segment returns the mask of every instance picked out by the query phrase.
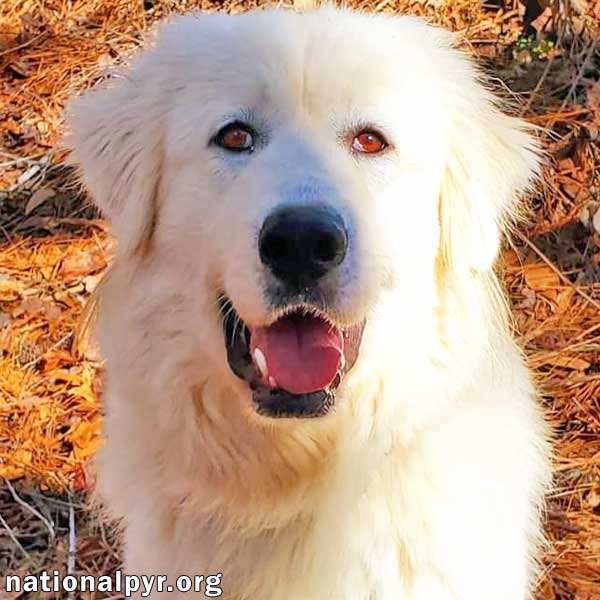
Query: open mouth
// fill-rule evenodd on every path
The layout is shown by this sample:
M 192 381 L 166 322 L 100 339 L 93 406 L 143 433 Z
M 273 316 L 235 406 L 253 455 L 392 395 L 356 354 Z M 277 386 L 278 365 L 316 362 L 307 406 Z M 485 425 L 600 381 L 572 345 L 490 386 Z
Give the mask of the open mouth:
M 364 323 L 342 328 L 335 326 L 325 316 L 308 307 L 299 307 L 285 313 L 269 326 L 250 328 L 240 319 L 229 300 L 222 298 L 220 304 L 228 361 L 233 373 L 247 382 L 252 393 L 254 407 L 259 414 L 270 417 L 294 417 L 305 418 L 318 417 L 327 414 L 334 404 L 336 391 L 346 373 L 352 368 L 358 356 Z

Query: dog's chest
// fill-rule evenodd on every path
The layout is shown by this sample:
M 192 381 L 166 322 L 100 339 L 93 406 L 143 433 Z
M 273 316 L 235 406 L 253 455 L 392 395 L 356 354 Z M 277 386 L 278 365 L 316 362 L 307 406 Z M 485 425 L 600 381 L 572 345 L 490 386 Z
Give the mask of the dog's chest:
M 391 489 L 376 487 L 362 495 L 353 503 L 333 498 L 323 503 L 309 521 L 299 523 L 282 531 L 273 538 L 261 540 L 251 552 L 244 551 L 239 559 L 253 562 L 242 567 L 245 580 L 252 579 L 250 586 L 256 591 L 251 597 L 261 600 L 304 600 L 308 599 L 347 600 L 388 600 L 392 598 L 404 598 L 411 575 L 403 541 L 400 536 L 398 517 L 398 500 Z
M 382 462 L 369 478 L 366 487 L 352 485 L 352 476 L 337 479 L 327 495 L 312 513 L 311 519 L 283 529 L 274 536 L 256 541 L 255 547 L 241 549 L 243 580 L 251 579 L 254 592 L 250 597 L 260 600 L 448 600 L 458 597 L 454 583 L 456 573 L 448 561 L 445 529 L 440 526 L 440 520 L 448 520 L 445 507 L 450 506 L 450 499 L 440 487 L 436 471 L 426 458 L 420 455 Z M 452 510 L 452 524 L 460 529 L 469 521 L 469 514 L 456 510 Z
M 304 600 L 308 598 L 339 600 L 385 600 L 396 596 L 404 587 L 403 559 L 394 525 L 387 516 L 371 507 L 371 511 L 361 510 L 350 511 L 345 515 L 329 515 L 325 518 L 312 523 L 308 529 L 301 527 L 296 531 L 288 532 L 262 550 L 272 557 L 266 561 L 258 559 L 262 566 L 256 573 L 260 590 L 256 597 L 262 600 Z

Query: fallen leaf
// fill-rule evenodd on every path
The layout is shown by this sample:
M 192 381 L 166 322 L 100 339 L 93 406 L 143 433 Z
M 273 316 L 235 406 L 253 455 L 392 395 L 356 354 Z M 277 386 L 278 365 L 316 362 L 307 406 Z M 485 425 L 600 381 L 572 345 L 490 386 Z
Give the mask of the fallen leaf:
M 52 188 L 42 187 L 35 191 L 30 198 L 26 205 L 25 210 L 25 214 L 28 215 L 37 208 L 49 199 L 55 197 L 55 192 Z
M 543 263 L 536 263 L 525 265 L 524 270 L 524 277 L 527 284 L 532 290 L 539 291 L 544 291 L 554 289 L 560 285 L 561 281 L 557 273 L 547 265 Z
M 7 278 L 2 278 L 0 281 L 0 301 L 4 301 L 8 302 L 13 301 L 19 299 L 23 290 L 23 285 L 18 281 Z
M 590 363 L 586 360 L 570 356 L 559 354 L 554 355 L 547 355 L 532 361 L 536 366 L 546 365 L 570 369 L 578 371 L 583 371 L 590 367 Z
M 570 173 L 576 170 L 575 162 L 570 158 L 564 158 L 558 161 L 558 168 L 559 172 L 564 173 Z
M 42 300 L 36 297 L 32 297 L 30 298 L 26 298 L 12 313 L 12 318 L 17 318 L 21 316 L 26 313 L 31 315 L 35 315 L 43 311 L 44 307 L 44 304 Z
M 40 172 L 41 168 L 39 165 L 34 165 L 28 169 L 18 178 L 17 182 L 17 186 L 21 186 L 28 182 Z
M 73 453 L 76 460 L 81 461 L 95 454 L 100 447 L 102 443 L 100 432 L 99 422 L 96 421 L 92 422 L 82 421 L 72 430 L 68 436 L 69 441 L 73 444 Z
M 69 441 L 80 448 L 86 447 L 97 433 L 97 427 L 92 423 L 85 421 L 81 421 L 72 429 L 68 435 Z
M 83 466 L 79 466 L 76 470 L 74 475 L 73 482 L 73 487 L 75 491 L 82 492 L 88 492 L 94 489 L 96 481 L 94 474 L 89 467 Z M 78 554 L 79 552 L 79 546 L 78 548 Z
M 9 480 L 16 479 L 23 476 L 24 472 L 21 467 L 17 467 L 13 465 L 4 465 L 0 464 L 0 477 L 2 477 Z
M 86 400 L 92 405 L 96 406 L 98 402 L 97 396 L 94 387 L 96 376 L 94 368 L 90 365 L 86 365 L 84 369 L 81 372 L 81 382 L 79 386 L 71 389 L 70 393 Z
M 104 273 L 100 273 L 93 275 L 89 275 L 83 278 L 83 282 L 86 290 L 89 293 L 93 293 L 99 283 L 104 277 Z
M 557 308 L 557 312 L 561 313 L 566 312 L 570 308 L 575 291 L 573 287 L 567 287 L 560 291 L 557 297 L 556 302 Z
M 592 488 L 588 494 L 587 498 L 587 502 L 589 506 L 593 509 L 600 506 L 600 485 L 597 485 Z
M 593 219 L 598 210 L 600 213 L 600 202 L 590 201 L 584 204 L 579 211 L 578 218 L 582 224 L 589 228 L 595 226 L 591 223 Z
M 596 232 L 596 233 L 600 234 L 600 206 L 595 213 L 592 219 L 592 223 L 593 227 Z
M 83 357 L 92 362 L 102 362 L 102 356 L 98 342 L 93 338 L 89 331 L 85 331 L 77 340 L 76 347 L 76 351 L 79 356 Z
M 30 76 L 33 72 L 33 67 L 25 61 L 14 61 L 8 64 L 7 69 L 19 78 L 26 78 Z
M 502 260 L 504 264 L 508 267 L 519 266 L 521 262 L 519 255 L 512 249 L 508 249 L 502 252 Z
M 60 274 L 67 281 L 78 280 L 83 277 L 104 269 L 107 265 L 105 254 L 101 252 L 76 251 L 71 253 L 65 257 L 60 266 Z
M 576 198 L 581 189 L 581 183 L 570 180 L 568 180 L 563 183 L 562 188 L 563 190 L 569 198 L 574 199 Z
M 45 280 L 50 281 L 54 278 L 54 266 L 45 266 L 40 268 L 40 272 L 42 276 Z
M 535 307 L 536 301 L 536 295 L 534 291 L 530 288 L 524 285 L 521 291 L 524 299 L 520 304 L 519 302 L 519 307 L 525 309 L 530 309 Z
M 56 349 L 48 352 L 44 357 L 43 372 L 45 373 L 49 373 L 73 362 L 73 357 L 69 351 L 62 349 Z
M 32 459 L 33 455 L 31 451 L 25 448 L 20 448 L 14 453 L 13 458 L 16 463 L 25 466 L 31 464 Z
M 18 226 L 17 230 L 32 229 L 38 229 L 45 230 L 49 232 L 53 232 L 58 225 L 57 220 L 53 217 L 48 217 L 36 216 L 34 215 L 22 221 Z

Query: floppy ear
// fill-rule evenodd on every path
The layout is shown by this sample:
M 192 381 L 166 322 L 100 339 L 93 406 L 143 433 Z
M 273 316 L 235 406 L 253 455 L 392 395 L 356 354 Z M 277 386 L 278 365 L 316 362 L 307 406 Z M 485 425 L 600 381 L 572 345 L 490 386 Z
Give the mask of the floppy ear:
M 536 140 L 531 135 L 532 127 L 519 119 L 505 115 L 497 107 L 493 97 L 473 79 L 470 85 L 463 87 L 462 94 L 471 92 L 456 109 L 450 135 L 450 144 L 439 199 L 442 256 L 446 264 L 456 272 L 488 271 L 492 267 L 499 250 L 502 232 L 518 213 L 518 197 L 530 186 L 539 169 L 539 152 Z
M 133 252 L 151 237 L 156 215 L 162 156 L 162 125 L 165 113 L 160 86 L 154 84 L 152 72 L 147 60 L 142 60 L 127 77 L 119 77 L 108 86 L 93 90 L 72 102 L 68 116 L 68 124 L 71 131 L 66 143 L 73 149 L 73 159 L 82 169 L 83 180 L 97 205 L 110 222 L 119 242 L 119 252 L 125 254 Z

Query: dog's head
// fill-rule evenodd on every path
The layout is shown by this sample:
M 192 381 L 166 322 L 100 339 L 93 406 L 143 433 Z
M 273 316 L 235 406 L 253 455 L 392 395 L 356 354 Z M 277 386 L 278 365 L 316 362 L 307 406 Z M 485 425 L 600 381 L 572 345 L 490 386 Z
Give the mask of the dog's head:
M 73 145 L 92 196 L 111 222 L 120 244 L 116 270 L 121 277 L 104 309 L 116 315 L 105 337 L 124 363 L 142 365 L 140 373 L 172 380 L 184 371 L 195 386 L 214 373 L 238 400 L 265 416 L 312 417 L 325 415 L 354 379 L 408 380 L 435 360 L 453 330 L 454 313 L 446 311 L 445 296 L 488 276 L 498 251 L 501 227 L 518 193 L 526 187 L 537 164 L 534 145 L 522 122 L 501 114 L 468 60 L 452 47 L 450 35 L 413 19 L 356 14 L 328 8 L 304 14 L 268 10 L 234 17 L 219 14 L 182 17 L 165 26 L 155 47 L 145 52 L 130 72 L 77 101 L 72 110 Z

